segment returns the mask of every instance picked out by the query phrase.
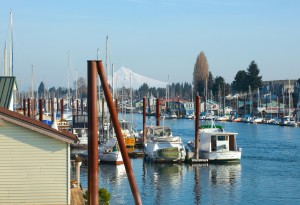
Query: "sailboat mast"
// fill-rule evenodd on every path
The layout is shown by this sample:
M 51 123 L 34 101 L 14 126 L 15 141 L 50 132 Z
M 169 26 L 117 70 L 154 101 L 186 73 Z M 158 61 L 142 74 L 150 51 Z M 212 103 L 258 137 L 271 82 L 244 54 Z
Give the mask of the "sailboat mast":
M 112 64 L 112 96 L 114 102 L 114 64 Z
M 69 83 L 70 79 L 70 49 L 68 52 L 68 69 L 67 76 L 68 74 L 67 89 L 67 109 L 69 112 L 69 104 L 70 90 L 70 81 Z
M 133 116 L 132 103 L 133 99 L 132 98 L 132 72 L 130 72 L 130 106 L 131 120 L 130 127 L 131 125 L 130 130 L 134 129 L 132 128 L 133 120 Z
M 32 73 L 31 86 L 31 98 L 34 99 L 34 67 L 32 64 Z
M 288 102 L 289 100 L 288 107 L 289 105 L 288 110 L 288 114 L 289 118 L 291 113 L 290 112 L 291 103 L 289 102 L 291 102 L 290 97 L 291 90 L 290 85 L 290 80 L 289 78 L 289 82 L 288 95 Z
M 10 60 L 9 75 L 12 76 L 13 76 L 13 31 L 12 22 L 13 24 L 12 17 L 12 12 L 10 12 Z
M 76 71 L 76 88 L 75 86 L 76 91 L 75 92 L 75 97 L 77 101 L 78 98 L 78 83 L 77 70 Z
M 7 44 L 5 41 L 4 55 L 4 67 L 3 74 L 4 76 L 8 76 L 7 65 Z
M 105 68 L 106 74 L 108 77 L 108 35 L 106 38 L 106 55 Z

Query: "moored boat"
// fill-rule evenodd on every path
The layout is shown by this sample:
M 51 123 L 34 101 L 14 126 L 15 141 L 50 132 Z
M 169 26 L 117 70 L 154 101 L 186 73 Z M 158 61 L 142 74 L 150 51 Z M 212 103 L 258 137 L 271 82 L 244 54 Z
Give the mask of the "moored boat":
M 170 128 L 165 126 L 152 126 L 147 128 L 147 143 L 145 143 L 145 158 L 151 161 L 156 162 L 182 162 L 185 160 L 186 154 L 185 148 L 180 136 L 173 136 Z
M 221 125 L 214 125 L 214 121 L 211 121 L 212 123 L 208 125 L 202 125 L 199 129 L 200 133 L 199 140 L 199 154 L 201 159 L 206 159 L 210 162 L 221 162 L 238 161 L 241 159 L 241 155 L 242 149 L 237 147 L 236 137 L 238 133 L 232 132 L 225 132 Z M 187 144 L 193 149 L 195 148 L 195 144 L 192 140 Z
M 119 149 L 118 143 L 116 138 L 114 137 L 110 139 L 104 144 L 105 145 L 99 147 L 98 150 L 98 157 L 100 161 L 100 163 L 105 163 L 116 164 L 116 165 L 125 163 L 123 161 L 123 159 L 121 153 L 121 152 Z

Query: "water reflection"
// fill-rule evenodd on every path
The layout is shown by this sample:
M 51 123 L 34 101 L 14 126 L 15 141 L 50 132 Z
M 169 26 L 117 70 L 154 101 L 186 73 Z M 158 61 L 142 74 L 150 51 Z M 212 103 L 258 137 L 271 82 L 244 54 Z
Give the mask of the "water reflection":
M 99 166 L 99 171 L 101 175 L 101 180 L 105 182 L 105 184 L 118 185 L 120 185 L 122 181 L 123 180 L 127 180 L 127 176 L 126 171 L 124 164 L 118 165 L 112 165 L 106 164 L 108 165 L 103 165 Z
M 211 164 L 207 166 L 208 174 L 208 181 L 204 182 L 205 185 L 208 186 L 207 194 L 202 194 L 208 196 L 200 200 L 207 201 L 218 204 L 220 203 L 231 204 L 235 204 L 240 202 L 241 173 L 241 164 Z
M 184 174 L 184 165 L 178 164 L 155 164 L 149 163 L 144 161 L 143 168 L 143 182 L 142 195 L 148 196 L 149 195 L 153 195 L 153 200 L 152 204 L 172 204 L 171 202 L 176 200 L 176 195 L 179 195 L 180 192 L 182 192 L 182 185 Z M 172 197 L 168 196 L 172 195 Z
M 210 181 L 211 186 L 218 186 L 235 185 L 240 179 L 241 169 L 241 165 L 239 164 L 226 164 L 220 165 L 210 164 L 208 167 L 209 171 Z

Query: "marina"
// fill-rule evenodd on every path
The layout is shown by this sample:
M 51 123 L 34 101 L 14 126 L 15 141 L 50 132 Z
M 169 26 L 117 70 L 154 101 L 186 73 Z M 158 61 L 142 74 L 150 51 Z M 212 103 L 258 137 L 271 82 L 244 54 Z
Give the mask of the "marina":
M 131 162 L 143 204 L 242 204 L 296 204 L 300 203 L 300 198 L 298 195 L 300 188 L 298 181 L 300 180 L 300 143 L 299 139 L 300 133 L 300 129 L 292 127 L 272 126 L 264 124 L 239 123 L 229 122 L 216 122 L 216 124 L 220 124 L 225 130 L 239 133 L 237 140 L 238 145 L 243 148 L 242 158 L 239 163 L 213 164 L 209 163 L 193 164 L 186 163 L 180 164 L 161 164 L 145 162 L 143 158 L 131 158 Z M 111 194 L 111 204 L 134 204 L 125 170 L 124 165 L 119 165 L 99 164 L 99 187 L 107 188 Z M 194 120 L 182 119 L 175 120 L 166 120 L 164 124 L 172 128 L 174 135 L 181 136 L 183 142 L 186 146 L 188 141 L 194 139 Z M 81 182 L 84 190 L 87 186 L 87 166 L 81 165 Z M 134 114 L 134 121 L 140 131 L 142 125 L 142 115 L 138 114 Z M 147 118 L 148 122 L 153 121 L 153 117 Z M 201 125 L 206 121 L 200 121 Z

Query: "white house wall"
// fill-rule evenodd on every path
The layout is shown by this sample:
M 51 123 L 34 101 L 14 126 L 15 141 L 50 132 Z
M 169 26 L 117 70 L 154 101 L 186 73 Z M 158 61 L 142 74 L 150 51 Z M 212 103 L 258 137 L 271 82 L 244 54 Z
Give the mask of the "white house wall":
M 70 199 L 68 190 L 69 182 L 68 160 L 69 152 L 68 154 L 69 147 L 67 143 L 58 140 L 24 128 L 5 121 L 0 124 L 0 203 L 9 204 L 70 204 L 69 198 Z

